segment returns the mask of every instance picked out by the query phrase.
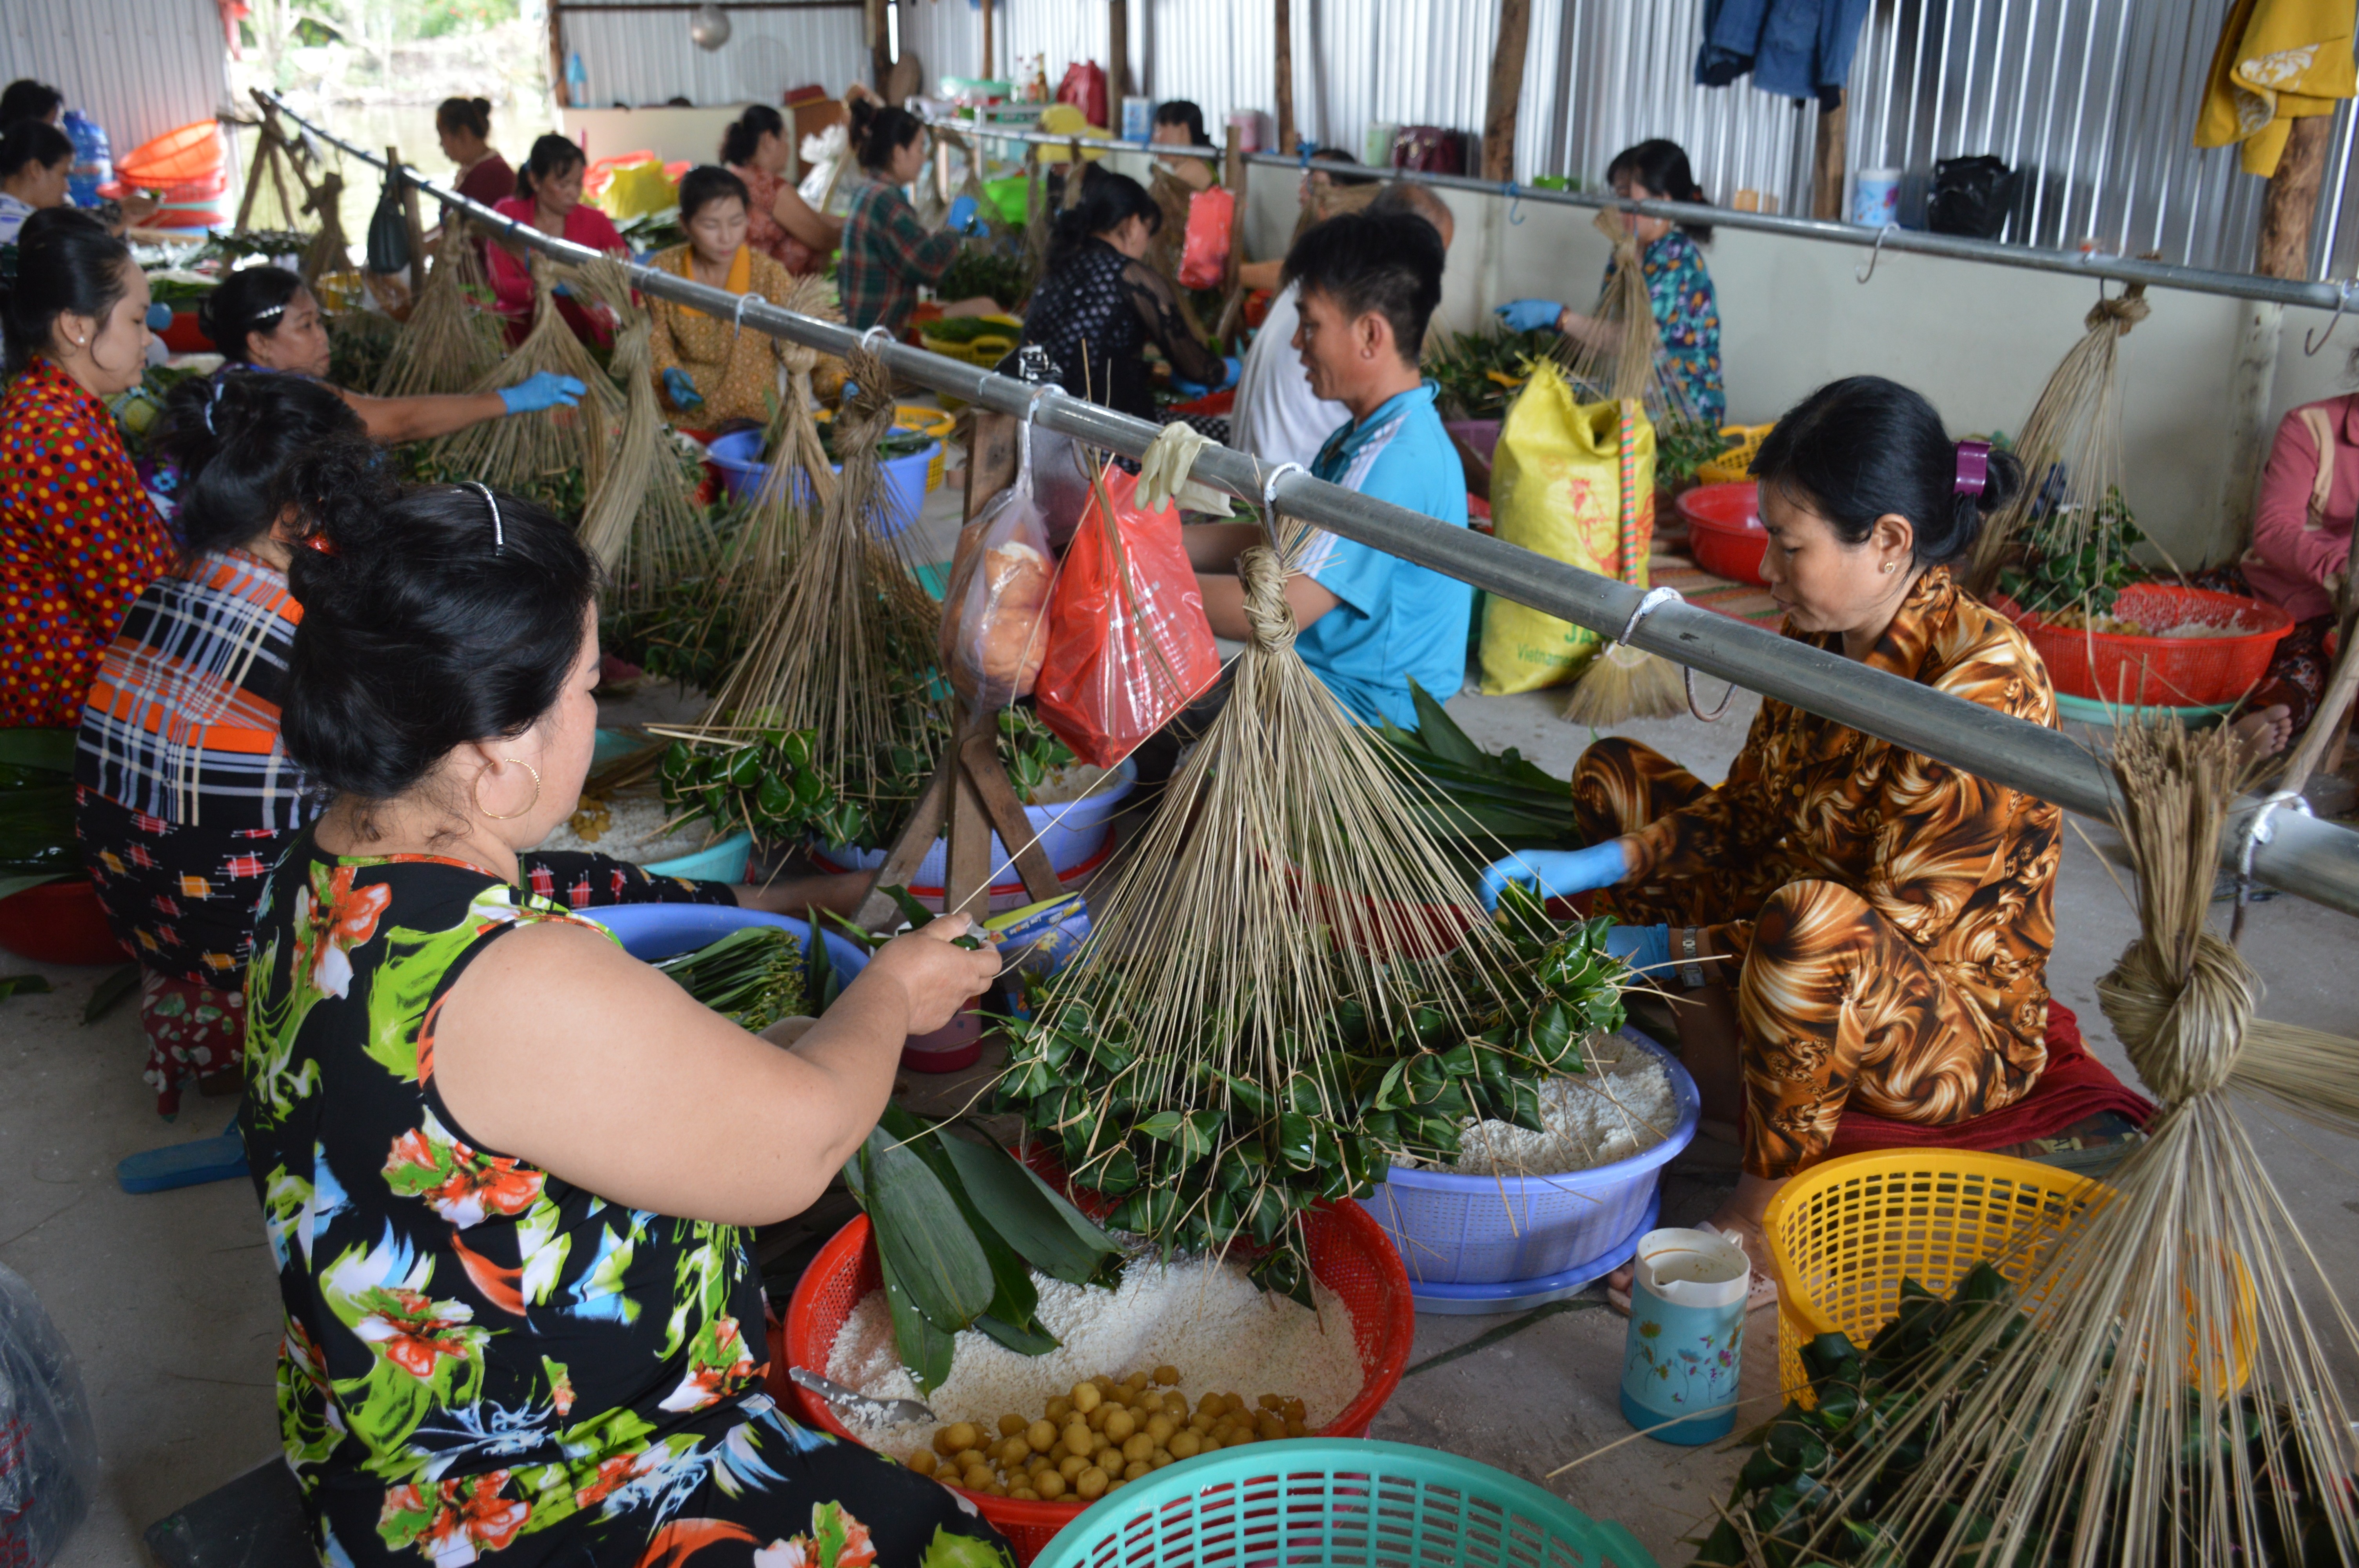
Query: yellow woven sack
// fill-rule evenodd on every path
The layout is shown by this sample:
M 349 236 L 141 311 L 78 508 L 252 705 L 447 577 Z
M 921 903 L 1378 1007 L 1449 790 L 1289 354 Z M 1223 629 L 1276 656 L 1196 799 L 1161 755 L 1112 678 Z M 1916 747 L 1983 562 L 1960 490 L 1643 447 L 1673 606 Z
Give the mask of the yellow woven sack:
M 1560 561 L 1610 577 L 1623 578 L 1622 416 L 1616 403 L 1576 404 L 1571 387 L 1553 364 L 1542 360 L 1506 417 L 1494 459 L 1491 497 L 1495 536 Z M 1480 650 L 1484 693 L 1494 695 L 1527 691 L 1569 681 L 1584 668 L 1601 643 L 1593 632 L 1492 595 L 1486 599 Z M 1651 492 L 1653 430 L 1644 418 L 1636 421 L 1630 472 L 1634 484 Z
M 616 168 L 605 188 L 593 203 L 617 222 L 678 206 L 677 186 L 669 178 L 662 162 L 654 159 Z

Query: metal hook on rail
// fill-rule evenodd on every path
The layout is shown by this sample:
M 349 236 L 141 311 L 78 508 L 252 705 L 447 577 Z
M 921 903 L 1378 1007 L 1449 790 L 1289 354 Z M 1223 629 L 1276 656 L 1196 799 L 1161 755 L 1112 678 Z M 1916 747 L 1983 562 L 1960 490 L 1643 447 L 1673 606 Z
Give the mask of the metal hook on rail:
M 1511 179 L 1503 184 L 1502 194 L 1509 200 L 1508 222 L 1511 225 L 1520 226 L 1525 221 L 1520 214 L 1520 189 L 1515 181 Z
M 2280 807 L 2289 807 L 2302 816 L 2313 816 L 2310 803 L 2299 792 L 2280 789 L 2264 798 L 2244 827 L 2238 849 L 2234 912 L 2232 920 L 2231 945 L 2240 941 L 2253 887 L 2253 862 L 2257 847 L 2272 841 L 2275 832 L 2270 819 Z
M 2357 279 L 2337 280 L 2335 287 L 2338 292 L 2337 305 L 2323 336 L 2317 336 L 2315 329 L 2305 331 L 2303 351 L 2306 357 L 2315 357 L 2333 336 L 2342 316 L 2349 305 Z
M 1863 267 L 1855 270 L 1855 281 L 1864 286 L 1872 279 L 1880 258 L 1881 250 L 1887 237 L 1897 231 L 1899 226 L 1896 223 L 1887 223 L 1878 231 L 1869 262 Z
M 744 313 L 747 306 L 755 297 L 750 291 L 738 296 L 733 315 L 733 340 L 742 337 Z

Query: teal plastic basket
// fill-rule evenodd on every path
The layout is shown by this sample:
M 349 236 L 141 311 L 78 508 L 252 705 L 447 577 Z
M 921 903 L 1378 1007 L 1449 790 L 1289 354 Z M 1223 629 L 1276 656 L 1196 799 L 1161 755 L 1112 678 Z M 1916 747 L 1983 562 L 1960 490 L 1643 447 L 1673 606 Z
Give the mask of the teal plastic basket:
M 1593 1519 L 1533 1484 L 1456 1454 L 1409 1445 L 1361 1440 L 1314 1438 L 1244 1445 L 1171 1464 L 1099 1499 L 1058 1534 L 1032 1568 L 1242 1568 L 1280 1563 L 1290 1568 L 1656 1568 L 1655 1560 L 1623 1526 Z

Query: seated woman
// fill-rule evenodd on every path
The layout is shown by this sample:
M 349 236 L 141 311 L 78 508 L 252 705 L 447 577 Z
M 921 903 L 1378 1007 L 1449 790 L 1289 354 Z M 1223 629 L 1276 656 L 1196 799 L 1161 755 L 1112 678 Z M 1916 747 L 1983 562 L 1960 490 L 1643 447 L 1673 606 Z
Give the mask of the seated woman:
M 543 232 L 613 255 L 628 255 L 628 247 L 605 214 L 582 200 L 587 160 L 581 147 L 561 135 L 545 134 L 535 140 L 526 164 L 516 172 L 516 194 L 495 204 L 495 212 L 527 222 Z M 521 341 L 532 319 L 535 292 L 523 245 L 495 235 L 488 254 L 489 276 L 497 309 L 508 319 L 511 341 Z M 603 316 L 588 311 L 561 295 L 557 301 L 560 313 L 584 341 L 604 345 L 612 341 L 612 326 Z
M 876 1453 L 799 1424 L 763 1393 L 765 1304 L 745 1228 L 794 1216 L 818 1196 L 881 1114 L 908 1035 L 941 1026 L 997 972 L 996 952 L 953 946 L 969 924 L 954 917 L 886 944 L 818 1023 L 786 1050 L 738 1029 L 538 889 L 524 853 L 572 812 L 593 751 L 597 570 L 571 527 L 524 503 L 470 485 L 392 491 L 370 454 L 345 446 L 298 465 L 288 582 L 304 615 L 289 656 L 283 736 L 290 759 L 332 802 L 268 876 L 255 918 L 242 1126 L 286 1306 L 278 1376 L 282 1436 L 323 1562 L 384 1564 L 471 1561 L 732 1564 L 826 1559 L 892 1568 L 973 1568 L 1000 1560 L 1001 1541 L 953 1492 Z
M 42 120 L 24 120 L 7 125 L 0 137 L 0 244 L 16 243 L 23 223 L 34 211 L 67 206 L 70 177 L 75 156 L 73 144 L 62 130 Z
M 200 306 L 199 323 L 224 359 L 225 367 L 284 373 L 322 381 L 328 374 L 332 346 L 316 298 L 295 273 L 275 266 L 254 266 L 231 272 Z M 541 372 L 511 387 L 490 393 L 378 397 L 341 388 L 332 389 L 353 409 L 373 439 L 386 444 L 439 437 L 490 418 L 575 404 L 585 389 L 577 379 Z
M 1641 261 L 1670 380 L 1684 397 L 1689 414 L 1716 428 L 1726 419 L 1726 399 L 1723 384 L 1716 295 L 1699 247 L 1711 242 L 1711 227 L 1627 214 L 1625 219 L 1642 247 Z M 1625 199 L 1705 203 L 1705 195 L 1694 179 L 1687 155 L 1676 142 L 1656 138 L 1623 150 L 1608 167 L 1608 178 L 1615 193 Z M 1518 299 L 1496 308 L 1507 328 L 1519 332 L 1549 326 L 1568 337 L 1598 343 L 1614 329 L 1552 299 Z M 1615 265 L 1609 261 L 1604 276 L 1613 277 Z
M 781 390 L 780 365 L 790 345 L 764 332 L 738 330 L 729 319 L 650 296 L 652 371 L 670 412 L 678 419 L 715 429 L 737 420 L 767 424 Z M 679 187 L 679 212 L 690 241 L 654 254 L 647 265 L 736 294 L 751 294 L 772 303 L 809 311 L 813 302 L 795 297 L 818 291 L 748 243 L 749 205 L 745 185 L 730 170 L 701 165 L 684 175 Z
M 16 276 L 4 285 L 6 363 L 13 375 L 0 399 L 0 727 L 70 728 L 77 722 L 92 676 L 126 609 L 171 560 L 170 538 L 139 480 L 104 400 L 141 384 L 146 369 L 149 288 L 127 248 L 87 213 L 54 207 L 27 218 L 18 237 Z
M 1134 178 L 1089 166 L 1080 200 L 1059 214 L 1044 272 L 1027 309 L 1022 342 L 1045 349 L 1057 366 L 1059 383 L 1069 392 L 1150 422 L 1158 419 L 1145 350 L 1150 343 L 1161 352 L 1176 379 L 1223 386 L 1234 377 L 1227 362 L 1185 330 L 1171 285 L 1143 259 L 1163 219 L 1157 202 Z
M 440 149 L 458 169 L 452 187 L 461 194 L 489 207 L 516 193 L 515 173 L 505 158 L 489 145 L 491 104 L 487 99 L 450 97 L 439 103 L 434 120 Z
M 1712 1222 L 1741 1236 L 1757 1267 L 1766 1257 L 1760 1222 L 1783 1181 L 1823 1159 L 1833 1129 L 1853 1099 L 1883 1118 L 1940 1126 L 2006 1107 L 2027 1094 L 2044 1069 L 2053 888 L 2060 845 L 2060 808 L 1767 698 L 1724 783 L 1712 788 L 1635 741 L 1595 741 L 1575 769 L 1571 790 L 1592 849 L 1508 857 L 1485 873 L 1486 898 L 1510 881 L 1533 881 L 1555 895 L 1598 890 L 1600 908 L 1625 923 L 1613 944 L 1637 967 L 1691 993 L 1680 1013 L 1682 1059 L 1698 1082 L 1706 1118 L 1742 1129 L 1744 1175 Z M 1949 569 L 2023 481 L 2011 454 L 1951 439 L 1923 397 L 1882 378 L 1856 377 L 1822 386 L 1781 417 L 1754 464 L 1769 541 L 1762 575 L 1786 612 L 1784 635 L 2017 719 L 2053 728 L 2057 708 L 2047 672 L 2019 630 L 1959 589 Z
M 747 190 L 747 243 L 793 274 L 811 276 L 820 273 L 841 243 L 844 222 L 812 209 L 785 175 L 792 152 L 785 120 L 774 107 L 752 103 L 725 131 L 719 151 L 720 162 L 739 178 Z
M 952 202 L 947 226 L 929 233 L 923 227 L 904 189 L 924 170 L 928 152 L 923 123 L 905 110 L 856 96 L 849 101 L 851 146 L 861 177 L 853 187 L 838 267 L 839 297 L 846 323 L 863 331 L 880 325 L 897 337 L 908 325 L 919 287 L 939 281 L 959 254 L 962 232 L 974 222 L 974 199 L 962 194 Z M 996 310 L 996 302 L 979 298 L 952 302 L 945 314 L 966 315 Z

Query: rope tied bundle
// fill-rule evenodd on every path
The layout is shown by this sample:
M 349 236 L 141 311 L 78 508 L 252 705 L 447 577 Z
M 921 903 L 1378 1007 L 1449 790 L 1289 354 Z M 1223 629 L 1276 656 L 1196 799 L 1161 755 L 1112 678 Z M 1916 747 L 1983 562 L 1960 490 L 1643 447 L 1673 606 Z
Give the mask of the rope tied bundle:
M 2116 336 L 2125 336 L 2136 324 L 2148 318 L 2152 308 L 2144 297 L 2144 284 L 2132 284 L 2118 297 L 2102 297 L 2084 319 L 2084 328 L 2092 332 L 2111 322 Z
M 2205 930 L 2198 935 L 2183 964 L 2176 963 L 2144 937 L 2133 943 L 2097 987 L 2100 1005 L 2142 1079 L 2166 1102 L 2175 1103 L 2224 1087 L 2241 1055 L 2254 1009 L 2255 971 L 2227 942 Z
M 1298 629 L 1294 614 L 1283 590 L 1288 574 L 1275 548 L 1259 544 L 1248 548 L 1238 557 L 1237 573 L 1245 593 L 1245 612 L 1257 649 L 1266 653 L 1281 653 L 1292 648 Z

